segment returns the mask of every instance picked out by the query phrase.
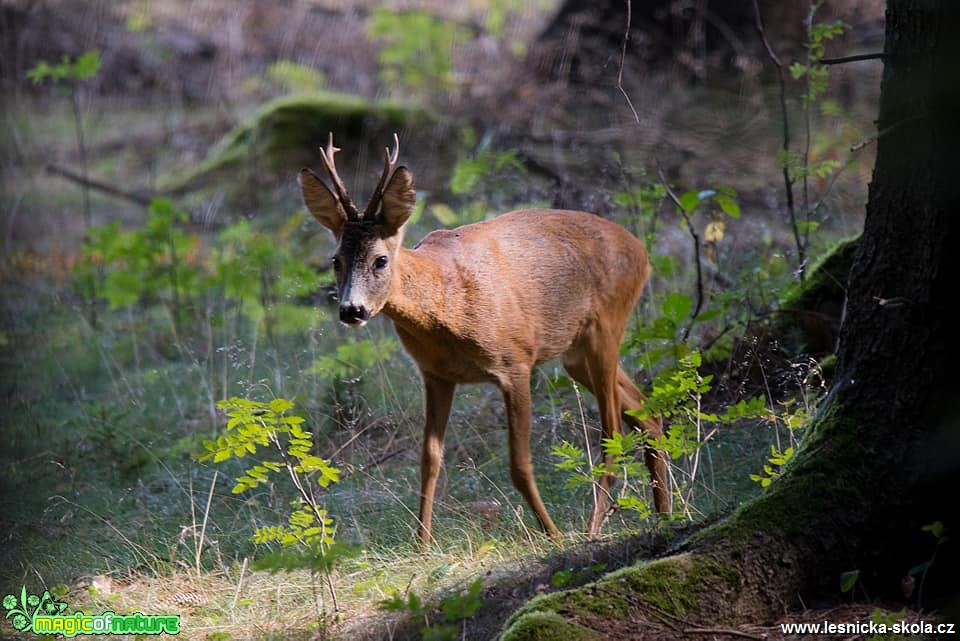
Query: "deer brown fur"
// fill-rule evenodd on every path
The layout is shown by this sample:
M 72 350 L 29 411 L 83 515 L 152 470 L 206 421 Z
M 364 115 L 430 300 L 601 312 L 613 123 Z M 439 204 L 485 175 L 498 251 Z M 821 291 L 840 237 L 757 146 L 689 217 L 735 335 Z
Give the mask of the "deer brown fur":
M 530 376 L 535 365 L 558 358 L 573 379 L 591 391 L 597 399 L 605 438 L 622 429 L 620 419 L 656 438 L 663 433 L 660 419 L 639 420 L 623 412 L 641 407 L 646 399 L 619 365 L 619 347 L 629 317 L 651 272 L 644 245 L 625 229 L 592 213 L 541 209 L 508 212 L 484 222 L 429 233 L 413 250 L 402 247 L 404 227 L 416 202 L 413 177 L 405 167 L 396 165 L 399 143 L 393 155 L 387 150 L 383 175 L 367 209 L 362 213 L 355 207 L 335 170 L 332 134 L 327 149 L 321 153 L 333 190 L 308 168 L 300 172 L 299 180 L 305 204 L 314 217 L 331 231 L 337 243 L 334 264 L 342 322 L 357 327 L 381 311 L 392 320 L 402 344 L 421 372 L 425 391 L 425 424 L 421 463 L 421 489 L 417 537 L 422 544 L 430 542 L 433 499 L 442 458 L 443 441 L 456 384 L 492 382 L 501 389 L 507 412 L 511 480 L 549 535 L 560 536 L 537 491 L 530 451 L 531 409 Z M 655 507 L 662 514 L 670 511 L 665 454 L 647 446 L 644 459 L 651 476 Z M 614 478 L 606 475 L 600 482 L 587 532 L 597 535 L 606 517 Z

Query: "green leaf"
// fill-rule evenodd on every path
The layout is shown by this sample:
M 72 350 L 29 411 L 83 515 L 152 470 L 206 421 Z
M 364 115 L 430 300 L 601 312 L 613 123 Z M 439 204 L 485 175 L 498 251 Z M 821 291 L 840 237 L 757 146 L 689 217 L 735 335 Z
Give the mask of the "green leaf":
M 689 213 L 695 210 L 699 205 L 701 201 L 700 192 L 692 191 L 687 191 L 678 198 L 680 205 L 685 212 Z
M 940 539 L 942 538 L 946 530 L 944 524 L 940 521 L 936 521 L 930 524 L 922 526 L 921 530 L 925 532 L 931 533 L 935 538 Z
M 841 592 L 846 593 L 852 590 L 859 578 L 859 570 L 853 570 L 841 574 L 840 579 L 840 586 Z
M 443 203 L 436 203 L 429 206 L 429 212 L 440 224 L 446 227 L 450 227 L 459 223 L 459 216 L 451 207 Z
M 663 315 L 677 326 L 690 315 L 692 308 L 692 301 L 689 296 L 676 292 L 671 292 L 664 301 L 663 306 Z
M 288 400 L 282 398 L 278 398 L 272 400 L 269 404 L 270 409 L 277 414 L 281 414 L 288 410 L 293 408 L 294 404 Z
M 101 63 L 99 51 L 95 50 L 91 50 L 78 57 L 73 66 L 73 77 L 78 80 L 85 80 L 97 74 L 100 71 Z
M 795 226 L 798 233 L 803 234 L 809 233 L 815 231 L 819 226 L 819 222 L 810 220 L 812 221 L 796 221 Z
M 735 200 L 726 194 L 719 193 L 713 198 L 721 208 L 722 211 L 733 218 L 739 218 L 741 211 L 739 206 Z
M 698 323 L 706 322 L 722 316 L 723 312 L 723 309 L 717 308 L 718 309 L 705 310 L 703 311 L 695 317 L 694 321 Z

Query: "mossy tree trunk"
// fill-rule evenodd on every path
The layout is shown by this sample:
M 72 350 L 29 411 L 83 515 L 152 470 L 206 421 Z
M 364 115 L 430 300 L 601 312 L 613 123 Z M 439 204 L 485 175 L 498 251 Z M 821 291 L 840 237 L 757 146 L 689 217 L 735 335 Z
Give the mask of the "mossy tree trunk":
M 641 638 L 643 623 L 668 614 L 704 625 L 773 622 L 783 611 L 841 598 L 840 575 L 859 570 L 858 597 L 889 598 L 906 606 L 957 608 L 958 549 L 960 542 L 960 393 L 954 379 L 960 356 L 956 304 L 960 291 L 960 123 L 960 4 L 953 0 L 888 0 L 884 70 L 879 111 L 877 153 L 863 233 L 849 277 L 846 315 L 841 330 L 835 383 L 785 473 L 760 497 L 683 546 L 680 555 L 631 568 L 592 587 L 535 600 L 515 616 L 505 638 Z M 952 533 L 925 575 L 914 576 L 916 586 L 909 599 L 903 595 L 903 580 L 912 569 L 932 559 L 937 541 L 922 526 L 940 520 Z M 635 626 L 597 624 L 602 612 L 632 620 Z

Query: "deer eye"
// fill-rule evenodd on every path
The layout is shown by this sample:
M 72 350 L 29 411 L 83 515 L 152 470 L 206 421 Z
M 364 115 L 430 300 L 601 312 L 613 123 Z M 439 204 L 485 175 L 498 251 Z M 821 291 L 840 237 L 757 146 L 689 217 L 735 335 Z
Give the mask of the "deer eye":
M 374 262 L 374 267 L 376 270 L 380 270 L 385 269 L 388 263 L 388 260 L 387 256 L 381 255 L 376 258 Z
M 340 259 L 337 255 L 332 258 L 332 265 L 334 270 L 338 272 L 341 270 L 342 264 Z

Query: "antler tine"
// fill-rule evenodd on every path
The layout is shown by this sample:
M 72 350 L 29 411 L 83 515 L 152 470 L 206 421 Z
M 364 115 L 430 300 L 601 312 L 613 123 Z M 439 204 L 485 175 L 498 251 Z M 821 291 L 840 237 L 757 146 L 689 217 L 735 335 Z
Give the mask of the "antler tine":
M 356 207 L 353 203 L 346 188 L 338 174 L 335 165 L 334 157 L 335 153 L 341 150 L 333 145 L 333 133 L 330 132 L 326 149 L 320 148 L 321 159 L 325 169 L 334 187 L 337 196 L 348 215 L 348 218 L 355 219 L 360 216 Z
M 389 147 L 385 147 L 385 155 L 384 168 L 382 174 L 374 191 L 370 201 L 365 210 L 364 215 L 372 215 L 376 213 L 380 205 L 383 190 L 392 174 L 396 168 L 399 154 L 399 139 L 397 133 L 393 133 L 394 149 L 392 154 Z

